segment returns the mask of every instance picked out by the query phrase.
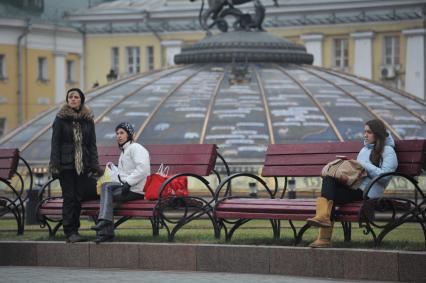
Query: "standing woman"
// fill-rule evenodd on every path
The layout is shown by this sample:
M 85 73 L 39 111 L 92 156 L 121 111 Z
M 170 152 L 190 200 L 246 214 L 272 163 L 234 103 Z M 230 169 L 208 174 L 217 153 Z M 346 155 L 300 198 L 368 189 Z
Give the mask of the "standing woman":
M 371 181 L 377 176 L 383 173 L 394 172 L 398 166 L 397 156 L 394 149 L 395 145 L 392 137 L 387 131 L 383 122 L 378 119 L 367 121 L 364 127 L 364 146 L 357 156 L 357 160 L 367 172 L 367 176 L 364 177 L 358 189 L 354 190 L 339 183 L 333 178 L 328 176 L 323 179 L 321 191 L 321 197 L 317 198 L 316 216 L 306 221 L 312 226 L 319 227 L 319 232 L 317 240 L 310 244 L 310 247 L 330 247 L 333 226 L 334 206 L 344 204 L 363 199 L 363 192 Z M 368 198 L 374 198 L 381 197 L 384 191 L 391 179 L 391 176 L 381 179 L 373 185 L 368 194 Z
M 59 178 L 62 191 L 63 201 L 63 205 L 62 216 L 64 233 L 66 237 L 66 241 L 71 243 L 88 241 L 77 232 L 80 226 L 81 198 L 81 194 L 79 190 L 84 187 L 84 183 L 87 182 L 88 176 L 92 174 L 99 174 L 100 172 L 96 142 L 96 138 L 93 115 L 90 109 L 84 104 L 85 100 L 85 96 L 81 90 L 77 88 L 72 88 L 67 91 L 66 102 L 62 107 L 57 114 L 52 127 L 52 134 L 50 164 L 49 166 L 52 177 Z

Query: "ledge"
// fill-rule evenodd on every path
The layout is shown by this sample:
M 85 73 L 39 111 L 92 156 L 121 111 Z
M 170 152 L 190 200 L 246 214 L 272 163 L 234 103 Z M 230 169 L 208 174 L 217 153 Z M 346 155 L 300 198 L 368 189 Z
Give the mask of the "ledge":
M 120 268 L 150 270 L 167 270 L 269 274 L 351 279 L 424 282 L 426 278 L 426 252 L 388 251 L 361 249 L 314 249 L 302 247 L 224 245 L 156 243 L 105 243 L 98 245 L 91 243 L 66 244 L 61 242 L 9 241 L 2 241 L 0 245 L 0 265 L 27 266 L 49 266 L 103 268 Z

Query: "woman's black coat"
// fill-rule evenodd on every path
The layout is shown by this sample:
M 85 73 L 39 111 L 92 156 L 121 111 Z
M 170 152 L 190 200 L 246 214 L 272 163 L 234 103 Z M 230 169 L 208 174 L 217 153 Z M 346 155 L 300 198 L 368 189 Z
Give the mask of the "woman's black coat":
M 67 105 L 64 105 L 58 113 L 52 127 L 52 135 L 50 165 L 51 171 L 56 174 L 65 169 L 75 169 L 75 149 L 73 127 L 73 122 L 77 122 L 81 124 L 82 140 L 82 159 L 84 172 L 97 172 L 99 168 L 98 156 L 96 142 L 96 138 L 93 115 L 88 107 L 84 105 L 81 110 L 77 112 Z

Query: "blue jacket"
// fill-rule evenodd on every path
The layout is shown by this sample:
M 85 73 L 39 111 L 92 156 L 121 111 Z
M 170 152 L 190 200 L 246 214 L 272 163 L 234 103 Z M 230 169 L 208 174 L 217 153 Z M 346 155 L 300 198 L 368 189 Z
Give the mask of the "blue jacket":
M 386 138 L 385 145 L 382 155 L 382 162 L 379 167 L 374 166 L 369 159 L 372 150 L 375 144 L 364 144 L 364 146 L 359 153 L 357 157 L 357 161 L 365 168 L 367 172 L 367 176 L 363 179 L 360 185 L 360 189 L 365 190 L 367 186 L 373 178 L 383 173 L 392 172 L 396 170 L 398 166 L 398 162 L 396 154 L 394 149 L 395 145 L 394 141 L 391 135 Z M 381 197 L 385 189 L 390 181 L 392 177 L 390 176 L 381 179 L 373 185 L 369 192 L 368 197 L 373 198 Z

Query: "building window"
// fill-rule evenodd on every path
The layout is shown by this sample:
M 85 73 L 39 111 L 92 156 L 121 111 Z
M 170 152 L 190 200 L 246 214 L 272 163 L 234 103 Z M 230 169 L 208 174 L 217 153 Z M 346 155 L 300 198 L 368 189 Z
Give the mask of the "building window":
M 6 68 L 6 59 L 4 54 L 0 54 L 0 80 L 5 80 L 7 79 Z
M 119 72 L 119 48 L 117 47 L 112 47 L 111 52 L 111 70 L 113 70 L 117 75 Z
M 400 63 L 400 59 L 399 55 L 400 51 L 400 40 L 398 36 L 385 36 L 384 39 L 383 65 L 399 65 Z
M 147 49 L 147 69 L 149 70 L 153 70 L 154 68 L 154 47 L 152 46 L 148 46 Z
M 7 118 L 0 118 L 0 137 L 5 133 L 6 119 Z
M 66 67 L 67 73 L 66 71 L 67 79 L 67 83 L 74 83 L 76 82 L 76 78 L 75 61 L 73 60 L 67 60 L 66 63 Z
M 139 47 L 126 47 L 127 65 L 127 73 L 132 74 L 141 72 L 140 71 L 140 51 Z
M 340 69 L 346 69 L 348 66 L 348 40 L 346 39 L 334 39 L 333 42 L 334 57 L 333 67 Z
M 47 60 L 47 58 L 45 57 L 38 57 L 38 80 L 44 82 L 48 80 Z

